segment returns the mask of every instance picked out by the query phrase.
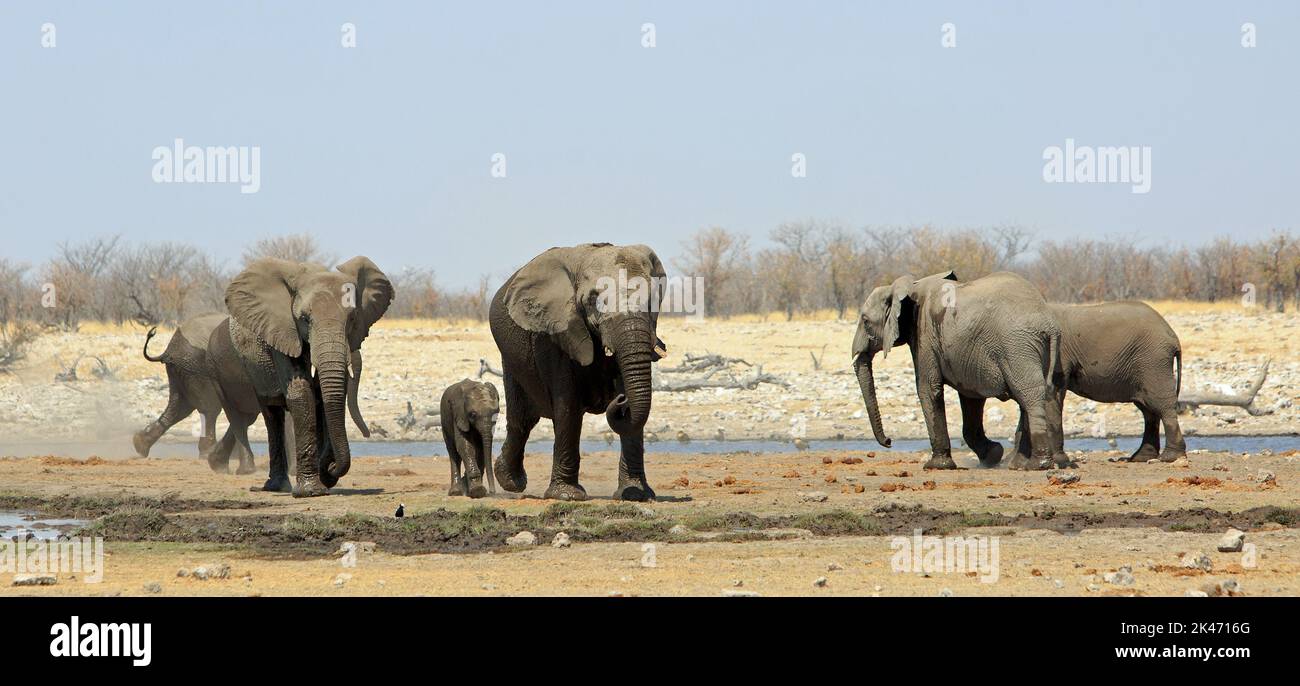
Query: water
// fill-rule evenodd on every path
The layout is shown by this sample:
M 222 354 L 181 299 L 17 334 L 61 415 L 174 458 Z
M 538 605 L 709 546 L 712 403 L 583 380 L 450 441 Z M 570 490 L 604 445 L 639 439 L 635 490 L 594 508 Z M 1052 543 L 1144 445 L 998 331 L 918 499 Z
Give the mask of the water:
M 697 440 L 681 443 L 674 440 L 645 443 L 646 454 L 661 453 L 712 454 L 742 452 L 767 453 L 798 452 L 791 442 L 763 439 L 759 440 Z M 1195 436 L 1187 438 L 1188 449 L 1255 454 L 1267 449 L 1277 452 L 1300 449 L 1300 436 Z M 354 455 L 381 456 L 447 456 L 443 441 L 427 442 L 374 441 L 353 443 Z M 916 452 L 929 450 L 929 439 L 895 439 L 891 448 L 883 448 L 873 440 L 813 440 L 808 442 L 812 450 L 831 450 L 893 452 Z M 1066 439 L 1066 451 L 1102 451 L 1115 449 L 1133 452 L 1140 444 L 1140 437 L 1117 438 L 1117 446 L 1113 449 L 1105 439 L 1085 438 Z M 582 440 L 581 449 L 583 453 L 618 450 L 618 443 L 607 444 L 604 440 Z M 528 442 L 527 453 L 551 453 L 554 443 L 548 439 Z M 266 443 L 252 443 L 255 454 L 264 456 L 267 452 Z M 500 440 L 494 442 L 494 451 L 500 453 Z M 1002 440 L 1004 449 L 1010 450 L 1010 441 Z M 954 440 L 954 451 L 963 448 Z M 187 445 L 192 456 L 194 449 Z
M 85 524 L 85 520 L 69 519 L 41 518 L 30 512 L 18 511 L 0 510 L 0 538 L 8 540 L 16 536 L 22 539 L 29 533 L 38 539 L 47 540 L 53 540 L 61 533 L 66 533 Z

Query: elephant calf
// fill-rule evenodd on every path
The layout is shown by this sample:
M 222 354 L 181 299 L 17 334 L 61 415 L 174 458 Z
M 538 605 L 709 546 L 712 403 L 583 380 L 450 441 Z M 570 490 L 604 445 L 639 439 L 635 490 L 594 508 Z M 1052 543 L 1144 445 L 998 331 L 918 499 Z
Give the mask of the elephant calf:
M 442 395 L 440 409 L 443 436 L 448 451 L 451 473 L 451 483 L 447 495 L 467 495 L 472 498 L 481 498 L 489 492 L 482 485 L 483 475 L 487 475 L 491 494 L 497 493 L 492 467 L 492 448 L 493 432 L 499 412 L 499 398 L 496 388 L 491 384 L 464 379 L 447 388 Z
M 1057 406 L 1063 405 L 1065 390 L 1100 403 L 1134 403 L 1143 414 L 1145 421 L 1142 443 L 1128 460 L 1145 461 L 1156 458 L 1169 463 L 1187 454 L 1177 415 L 1177 401 L 1181 384 L 1181 344 L 1176 334 L 1160 314 L 1143 302 L 1125 301 L 1087 305 L 1052 305 L 1051 309 L 1062 329 L 1061 363 L 1064 382 L 1058 390 Z M 1063 450 L 1063 431 L 1056 431 L 1057 450 Z M 1160 424 L 1165 429 L 1165 448 L 1160 447 Z M 1017 436 L 1022 436 L 1023 425 L 1018 428 Z

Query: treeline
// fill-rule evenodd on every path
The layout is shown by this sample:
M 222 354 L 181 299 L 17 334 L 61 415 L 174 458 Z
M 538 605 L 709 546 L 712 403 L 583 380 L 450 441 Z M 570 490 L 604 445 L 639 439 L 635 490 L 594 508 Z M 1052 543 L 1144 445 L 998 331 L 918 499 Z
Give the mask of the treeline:
M 681 245 L 670 272 L 704 279 L 706 313 L 711 316 L 778 313 L 788 319 L 798 314 L 830 309 L 842 317 L 853 313 L 869 291 L 903 274 L 929 275 L 951 267 L 965 281 L 999 270 L 1014 270 L 1036 283 L 1049 300 L 1063 302 L 1144 299 L 1215 301 L 1253 297 L 1257 305 L 1271 310 L 1300 309 L 1300 241 L 1289 232 L 1275 232 L 1266 239 L 1245 243 L 1226 236 L 1200 246 L 1143 246 L 1121 239 L 1036 239 L 1029 231 L 1013 226 L 945 231 L 926 226 L 850 228 L 816 220 L 783 223 L 771 232 L 769 245 L 755 250 L 746 235 L 716 227 L 700 230 Z M 308 234 L 263 239 L 247 247 L 237 265 L 218 264 L 196 248 L 182 243 L 131 244 L 116 236 L 62 244 L 53 258 L 35 268 L 0 257 L 0 324 L 22 321 L 73 330 L 84 321 L 174 324 L 196 314 L 224 310 L 224 289 L 242 266 L 264 255 L 331 265 L 339 261 Z M 431 269 L 410 268 L 388 273 L 398 295 L 387 316 L 485 320 L 494 285 L 484 276 L 476 287 L 457 290 L 439 286 Z
M 964 281 L 1002 270 L 1014 271 L 1033 281 L 1050 301 L 1075 303 L 1130 299 L 1215 301 L 1252 299 L 1257 306 L 1281 312 L 1287 308 L 1300 309 L 1300 241 L 1289 232 L 1277 231 L 1263 241 L 1241 242 L 1225 236 L 1200 246 L 1143 246 L 1118 238 L 1096 239 L 1085 238 L 1036 240 L 1032 233 L 1014 225 L 965 230 L 939 230 L 928 226 L 851 228 L 816 220 L 784 223 L 770 233 L 771 246 L 754 250 L 746 236 L 716 226 L 699 231 L 682 244 L 680 256 L 672 262 L 678 273 L 704 277 L 707 314 L 714 316 L 779 313 L 789 320 L 796 314 L 831 309 L 841 316 L 852 315 L 870 290 L 905 274 L 924 276 L 952 268 Z
M 55 256 L 36 268 L 0 256 L 0 337 L 13 334 L 12 323 L 23 322 L 74 330 L 84 321 L 121 323 L 131 321 L 144 325 L 175 324 L 193 315 L 224 311 L 224 289 L 242 267 L 262 256 L 335 265 L 339 257 L 323 250 L 311 235 L 300 234 L 263 239 L 247 247 L 237 265 L 218 264 L 193 246 L 173 242 L 133 244 L 114 236 L 61 244 Z M 476 289 L 457 290 L 438 287 L 432 269 L 410 269 L 388 272 L 397 294 L 388 317 L 438 317 L 484 319 L 491 295 L 485 278 Z

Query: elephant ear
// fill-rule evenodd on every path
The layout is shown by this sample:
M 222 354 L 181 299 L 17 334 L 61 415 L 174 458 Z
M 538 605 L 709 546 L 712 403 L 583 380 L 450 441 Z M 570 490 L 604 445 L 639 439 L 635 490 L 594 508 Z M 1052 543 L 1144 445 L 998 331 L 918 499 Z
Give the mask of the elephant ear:
M 468 417 L 466 384 L 459 384 L 452 399 L 451 405 L 455 420 L 455 426 L 458 431 L 462 433 L 468 432 L 470 427 Z
M 564 259 L 566 248 L 552 248 L 538 256 L 516 272 L 507 285 L 504 300 L 510 317 L 519 326 L 529 331 L 549 334 L 554 342 L 569 356 L 583 366 L 590 365 L 594 358 L 593 344 L 589 330 L 578 302 L 575 275 Z
M 268 345 L 287 356 L 295 358 L 302 354 L 302 344 L 293 314 L 293 301 L 297 277 L 304 271 L 304 266 L 298 263 L 274 258 L 263 258 L 253 262 L 231 282 L 226 291 L 225 299 L 228 311 L 236 323 L 253 332 Z
M 498 392 L 494 384 L 490 383 L 484 383 L 488 394 L 491 398 L 495 407 L 499 412 L 499 397 Z
M 338 271 L 348 276 L 356 286 L 356 309 L 350 325 L 349 342 L 353 350 L 358 350 L 367 336 L 372 325 L 384 315 L 395 295 L 394 289 L 389 279 L 368 257 L 357 256 L 336 267 Z
M 900 332 L 900 321 L 904 306 L 904 301 L 910 298 L 914 280 L 909 274 L 895 280 L 892 284 L 890 290 L 889 307 L 884 326 L 884 341 L 882 341 L 882 352 L 886 358 L 889 350 L 898 343 Z

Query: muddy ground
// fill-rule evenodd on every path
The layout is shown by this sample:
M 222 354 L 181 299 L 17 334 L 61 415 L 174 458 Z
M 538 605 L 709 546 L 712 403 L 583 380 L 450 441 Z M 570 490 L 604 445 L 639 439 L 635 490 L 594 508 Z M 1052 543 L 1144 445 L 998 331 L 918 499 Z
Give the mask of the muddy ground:
M 649 454 L 648 468 L 660 501 L 649 504 L 613 503 L 617 453 L 601 452 L 586 455 L 581 474 L 593 501 L 577 505 L 543 500 L 551 455 L 529 453 L 529 490 L 475 501 L 447 496 L 448 466 L 442 457 L 360 458 L 330 497 L 303 500 L 250 490 L 261 478 L 214 474 L 197 458 L 141 459 L 109 449 L 86 461 L 56 456 L 0 459 L 0 508 L 88 520 L 78 534 L 104 536 L 107 556 L 103 582 L 91 585 L 64 573 L 53 587 L 15 587 L 0 573 L 0 594 L 79 595 L 718 595 L 724 593 L 835 595 L 1183 595 L 1189 591 L 1216 591 L 1226 579 L 1237 583 L 1234 593 L 1263 596 L 1300 594 L 1300 511 L 1296 505 L 1297 454 L 1239 455 L 1193 452 L 1185 464 L 1132 464 L 1107 461 L 1121 452 L 1081 454 L 1076 483 L 1054 483 L 1048 473 L 979 468 L 972 454 L 961 453 L 959 471 L 924 471 L 922 453 L 811 450 L 797 453 Z M 895 553 L 917 528 L 933 536 L 996 537 L 996 581 L 983 569 L 895 571 Z M 1245 552 L 1217 552 L 1216 545 L 1229 526 L 1247 531 Z M 344 541 L 367 542 L 353 566 L 345 566 L 339 549 Z M 221 579 L 177 575 L 199 567 L 230 569 Z M 508 546 L 507 539 L 525 530 L 536 536 L 533 545 Z M 570 547 L 551 547 L 560 531 L 570 536 Z M 400 521 L 391 516 L 400 502 L 408 515 Z

